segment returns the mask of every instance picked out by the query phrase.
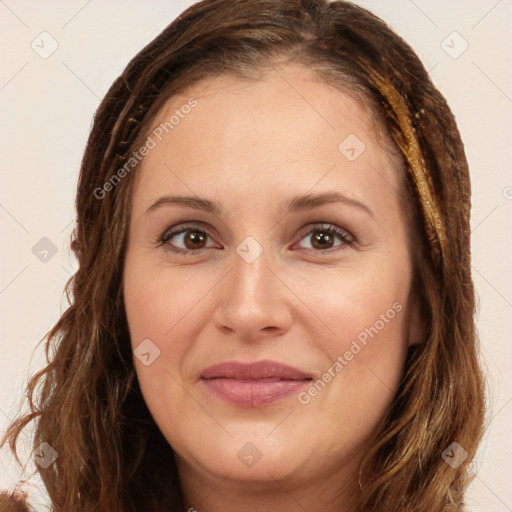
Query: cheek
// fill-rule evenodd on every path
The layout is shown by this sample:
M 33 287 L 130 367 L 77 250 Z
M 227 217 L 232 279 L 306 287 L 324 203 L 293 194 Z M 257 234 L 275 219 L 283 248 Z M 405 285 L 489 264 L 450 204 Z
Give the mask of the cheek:
M 399 345 L 404 341 L 407 321 L 406 310 L 410 285 L 410 271 L 407 259 L 403 259 L 400 272 L 390 260 L 376 257 L 369 259 L 367 266 L 357 268 L 334 269 L 329 274 L 323 269 L 298 275 L 295 279 L 300 287 L 300 294 L 307 299 L 307 306 L 316 313 L 317 318 L 325 328 L 321 328 L 325 335 L 317 345 L 328 354 L 337 355 L 351 349 L 352 342 L 356 342 L 362 347 L 370 347 L 370 340 L 379 340 L 377 350 L 385 349 L 384 345 L 394 344 Z M 307 277 L 300 282 L 300 275 Z
M 125 304 L 132 344 L 134 348 L 145 338 L 157 340 L 161 343 L 164 339 L 172 341 L 173 351 L 177 350 L 183 337 L 181 331 L 179 337 L 174 337 L 172 333 L 182 330 L 184 326 L 190 327 L 189 316 L 198 312 L 200 303 L 206 291 L 213 286 L 218 279 L 203 273 L 203 278 L 200 283 L 191 276 L 191 269 L 177 269 L 161 268 L 157 265 L 145 266 L 142 260 L 139 267 L 136 262 L 128 258 L 125 270 L 124 291 Z
M 351 412 L 356 423 L 366 423 L 372 415 L 376 420 L 385 411 L 398 387 L 402 376 L 408 344 L 408 300 L 410 285 L 411 271 L 407 255 L 401 254 L 394 258 L 376 257 L 368 258 L 368 264 L 355 269 L 336 270 L 327 276 L 312 276 L 304 283 L 303 294 L 309 289 L 308 306 L 317 313 L 323 327 L 316 329 L 325 335 L 321 337 L 311 337 L 319 361 L 324 361 L 320 372 L 318 384 L 312 387 L 303 398 L 303 403 L 314 401 L 325 410 L 337 410 L 341 401 Z M 310 409 L 313 415 L 315 406 Z M 324 286 L 317 286 L 320 281 Z
M 188 266 L 171 268 L 157 263 L 141 254 L 128 253 L 125 268 L 124 291 L 124 300 L 136 372 L 143 396 L 152 414 L 162 422 L 169 422 L 168 416 L 171 407 L 173 411 L 172 417 L 179 417 L 181 404 L 185 403 L 187 398 L 185 389 L 192 375 L 188 366 L 190 352 L 194 350 L 194 343 L 210 316 L 204 307 L 208 294 L 219 282 L 219 272 L 197 272 Z M 151 355 L 138 359 L 137 355 L 149 353 Z
M 150 267 L 142 258 L 138 259 L 130 255 L 125 266 L 124 299 L 132 348 L 134 352 L 134 362 L 138 380 L 144 400 L 157 424 L 168 427 L 174 425 L 172 418 L 183 418 L 182 404 L 187 403 L 187 393 L 182 383 L 181 375 L 184 362 L 191 347 L 191 341 L 196 336 L 195 329 L 197 322 L 189 320 L 194 316 L 205 289 L 191 283 L 190 279 L 176 269 L 164 269 L 156 266 Z M 137 357 L 149 353 L 149 357 Z
M 313 338 L 318 361 L 322 361 L 317 378 L 299 398 L 303 414 L 311 418 L 311 426 L 323 440 L 325 454 L 339 451 L 340 457 L 348 447 L 338 441 L 342 438 L 355 449 L 370 436 L 373 430 L 389 408 L 401 381 L 407 350 L 407 301 L 409 290 L 406 267 L 401 273 L 372 272 L 367 274 L 365 279 L 340 274 L 327 280 L 327 284 L 310 296 L 312 309 L 321 305 L 322 322 L 334 331 L 321 338 Z

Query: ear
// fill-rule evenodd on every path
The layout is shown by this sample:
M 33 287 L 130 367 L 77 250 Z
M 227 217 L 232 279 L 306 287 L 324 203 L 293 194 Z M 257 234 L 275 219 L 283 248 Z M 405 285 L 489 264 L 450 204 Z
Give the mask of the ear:
M 425 315 L 421 300 L 415 292 L 411 292 L 410 296 L 409 317 L 409 329 L 408 342 L 409 346 L 421 344 L 425 339 L 427 331 L 427 328 Z

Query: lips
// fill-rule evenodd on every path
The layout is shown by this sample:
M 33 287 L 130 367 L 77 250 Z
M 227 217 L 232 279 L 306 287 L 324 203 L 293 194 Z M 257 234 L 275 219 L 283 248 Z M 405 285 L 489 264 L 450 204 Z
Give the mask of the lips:
M 269 360 L 263 360 L 252 363 L 244 363 L 236 361 L 222 363 L 208 368 L 202 372 L 201 377 L 205 379 L 224 378 L 256 381 L 254 380 L 273 379 L 300 380 L 311 379 L 312 376 L 293 367 Z
M 260 407 L 288 397 L 297 393 L 312 380 L 312 376 L 291 366 L 268 360 L 263 360 L 252 363 L 244 363 L 236 361 L 222 363 L 205 369 L 201 374 L 201 380 L 214 395 L 234 405 L 241 407 Z

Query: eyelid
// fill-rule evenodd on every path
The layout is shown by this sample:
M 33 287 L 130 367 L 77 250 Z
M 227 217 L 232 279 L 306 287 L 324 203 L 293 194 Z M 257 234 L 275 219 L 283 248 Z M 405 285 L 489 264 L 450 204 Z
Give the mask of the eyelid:
M 199 221 L 194 221 L 190 222 L 184 222 L 168 228 L 164 231 L 162 235 L 159 236 L 160 239 L 169 238 L 174 235 L 179 234 L 185 231 L 190 230 L 195 230 L 204 232 L 209 235 L 210 235 L 208 228 Z

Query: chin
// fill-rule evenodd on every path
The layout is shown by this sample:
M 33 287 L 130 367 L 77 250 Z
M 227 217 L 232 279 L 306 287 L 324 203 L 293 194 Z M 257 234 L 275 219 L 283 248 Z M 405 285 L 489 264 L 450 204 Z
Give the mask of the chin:
M 196 443 L 190 442 L 192 438 L 188 437 L 186 445 L 180 447 L 176 446 L 181 462 L 211 474 L 215 474 L 223 478 L 229 474 L 230 480 L 236 480 L 266 483 L 276 480 L 292 480 L 297 473 L 304 469 L 308 451 L 301 442 L 297 442 L 290 436 L 282 436 L 276 439 L 268 435 L 271 429 L 260 425 L 255 428 L 246 427 L 245 433 L 242 428 L 232 430 L 233 438 L 223 432 L 216 436 L 210 432 L 197 436 L 206 441 Z M 259 429 L 259 433 L 254 432 Z

